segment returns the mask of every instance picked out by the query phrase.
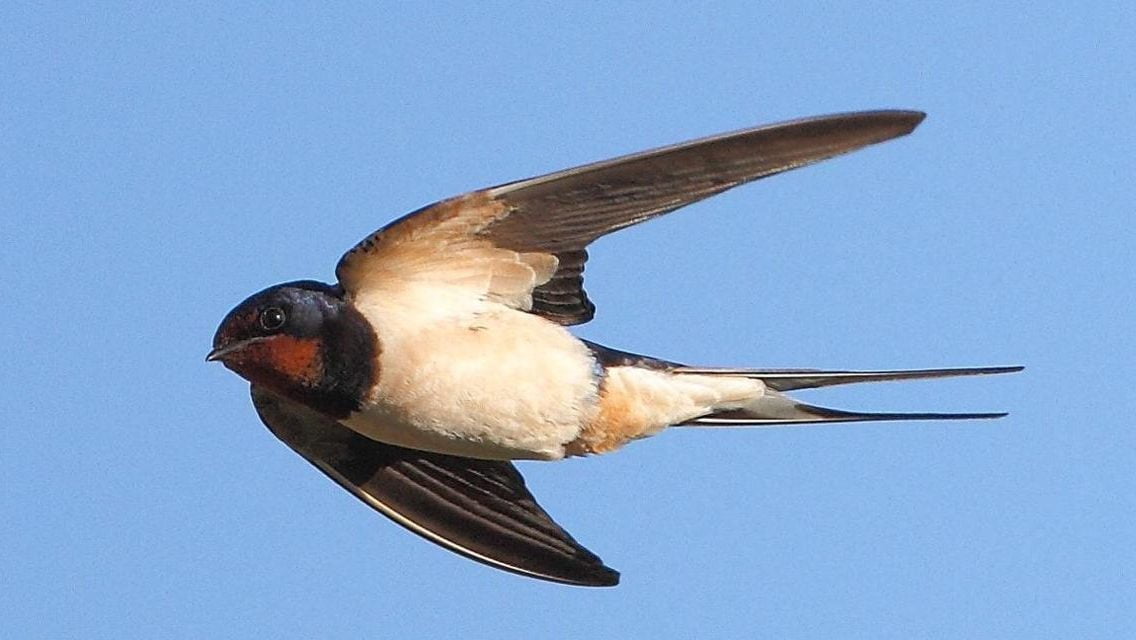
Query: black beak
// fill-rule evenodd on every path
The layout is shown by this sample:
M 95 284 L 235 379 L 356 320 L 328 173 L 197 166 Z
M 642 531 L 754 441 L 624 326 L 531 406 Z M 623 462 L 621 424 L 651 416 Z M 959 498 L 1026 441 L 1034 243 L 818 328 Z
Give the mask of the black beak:
M 248 339 L 242 340 L 225 345 L 215 347 L 209 352 L 205 358 L 206 362 L 210 362 L 218 360 L 223 360 L 227 355 L 240 350 L 248 346 L 253 343 L 261 341 L 265 339 L 264 337 L 254 337 Z
M 211 362 L 222 358 L 232 350 L 232 345 L 228 347 L 220 347 L 212 349 L 205 358 L 206 362 Z

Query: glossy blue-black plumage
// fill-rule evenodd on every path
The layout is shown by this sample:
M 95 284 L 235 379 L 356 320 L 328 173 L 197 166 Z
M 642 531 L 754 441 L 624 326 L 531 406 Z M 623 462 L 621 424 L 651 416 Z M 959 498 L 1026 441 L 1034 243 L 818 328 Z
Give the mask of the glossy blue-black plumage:
M 376 357 L 379 350 L 377 337 L 371 325 L 344 299 L 342 288 L 314 281 L 297 281 L 273 286 L 254 294 L 238 305 L 223 320 L 213 339 L 214 354 L 246 343 L 279 335 L 312 342 L 317 348 L 317 377 L 308 381 L 280 380 L 265 381 L 281 393 L 334 418 L 345 418 L 360 407 L 362 400 L 377 381 Z M 266 325 L 262 320 L 263 314 L 269 309 L 278 309 L 284 314 L 281 326 Z

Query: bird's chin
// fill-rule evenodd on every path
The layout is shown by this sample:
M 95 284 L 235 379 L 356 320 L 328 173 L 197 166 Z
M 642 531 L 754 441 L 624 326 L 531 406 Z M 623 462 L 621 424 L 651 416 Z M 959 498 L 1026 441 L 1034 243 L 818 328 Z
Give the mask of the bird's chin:
M 270 379 L 275 377 L 266 368 L 258 353 L 261 349 L 263 340 L 251 339 L 227 345 L 213 349 L 205 359 L 209 362 L 218 361 L 226 368 L 252 383 L 264 386 Z
M 286 396 L 291 389 L 291 383 L 282 377 L 280 373 L 267 367 L 262 363 L 252 359 L 237 356 L 220 359 L 222 365 L 253 385 L 259 387 L 267 389 Z

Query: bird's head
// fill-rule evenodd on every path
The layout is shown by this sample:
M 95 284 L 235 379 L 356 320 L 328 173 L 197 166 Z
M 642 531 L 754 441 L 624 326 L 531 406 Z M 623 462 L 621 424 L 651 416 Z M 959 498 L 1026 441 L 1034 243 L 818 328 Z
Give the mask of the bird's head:
M 356 408 L 375 382 L 377 339 L 369 323 L 344 299 L 340 290 L 318 282 L 302 281 L 273 286 L 249 297 L 226 315 L 216 333 L 207 361 L 219 360 L 228 368 L 253 383 L 337 417 L 344 417 Z

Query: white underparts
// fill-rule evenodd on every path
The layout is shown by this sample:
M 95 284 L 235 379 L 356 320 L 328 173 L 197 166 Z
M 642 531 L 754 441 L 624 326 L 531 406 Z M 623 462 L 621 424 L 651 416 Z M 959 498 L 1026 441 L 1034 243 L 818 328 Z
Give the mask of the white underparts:
M 563 456 L 563 445 L 577 437 L 582 427 L 593 419 L 598 403 L 598 383 L 589 349 L 565 329 L 539 317 L 487 301 L 480 302 L 471 314 L 435 314 L 406 312 L 404 303 L 383 309 L 360 307 L 360 311 L 374 320 L 380 343 L 378 383 L 364 409 L 344 421 L 346 425 L 372 438 L 397 445 L 456 455 L 494 459 L 555 459 Z

